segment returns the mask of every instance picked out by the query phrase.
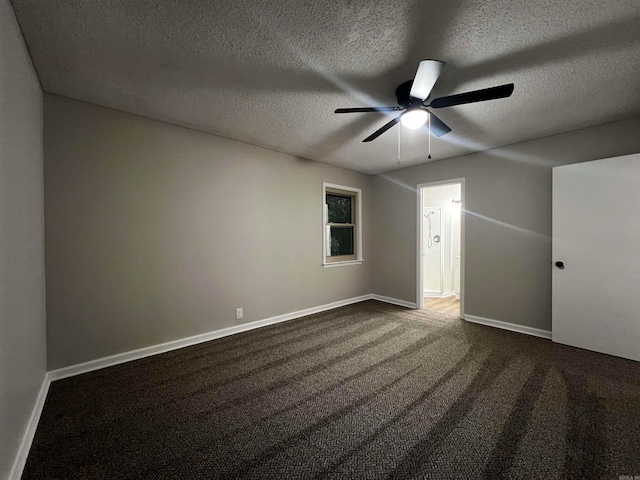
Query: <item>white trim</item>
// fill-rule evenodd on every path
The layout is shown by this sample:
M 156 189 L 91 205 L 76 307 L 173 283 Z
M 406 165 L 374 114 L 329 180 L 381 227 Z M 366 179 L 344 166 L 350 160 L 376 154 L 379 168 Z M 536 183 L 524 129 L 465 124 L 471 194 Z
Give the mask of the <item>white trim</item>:
M 444 298 L 455 295 L 455 291 L 450 291 L 442 293 L 437 292 L 425 291 L 423 293 L 423 297 L 426 298 Z
M 8 478 L 10 480 L 20 480 L 25 466 L 26 462 L 35 434 L 45 402 L 51 381 L 49 377 L 49 372 L 45 376 L 30 417 L 28 424 Z
M 323 182 L 322 193 L 323 216 L 322 223 L 323 234 L 322 239 L 322 261 L 323 267 L 344 266 L 363 263 L 362 240 L 362 227 L 363 223 L 362 214 L 362 190 L 358 188 L 345 186 L 326 182 Z M 342 262 L 327 262 L 327 221 L 326 192 L 327 188 L 332 189 L 341 190 L 354 193 L 356 200 L 356 221 L 355 225 L 356 239 L 356 259 Z
M 47 376 L 49 381 L 57 380 L 85 373 L 170 351 L 201 343 L 257 328 L 290 320 L 313 314 L 372 299 L 400 306 L 411 308 L 418 308 L 415 303 L 374 294 L 364 295 L 298 311 L 223 329 L 160 344 L 106 357 L 59 369 L 48 372 Z
M 516 332 L 547 339 L 551 339 L 552 335 L 551 331 L 534 328 L 496 320 L 470 315 L 465 315 L 464 320 L 474 323 Z
M 376 300 L 387 303 L 405 307 L 415 309 L 417 309 L 417 304 L 415 303 L 383 296 L 375 294 L 371 294 L 370 297 L 371 299 Z
M 361 264 L 365 261 L 363 260 L 350 260 L 352 261 L 323 263 L 323 267 L 328 268 L 333 267 L 337 267 L 350 265 Z
M 423 189 L 428 187 L 460 184 L 461 193 L 460 226 L 460 294 L 455 296 L 460 300 L 460 318 L 464 318 L 465 304 L 465 260 L 466 256 L 465 249 L 465 239 L 466 235 L 465 226 L 466 209 L 465 190 L 465 177 L 457 178 L 418 184 L 416 188 L 417 198 L 417 239 L 416 252 L 417 258 L 416 291 L 416 305 L 423 309 L 423 298 L 424 281 L 422 273 L 423 267 Z

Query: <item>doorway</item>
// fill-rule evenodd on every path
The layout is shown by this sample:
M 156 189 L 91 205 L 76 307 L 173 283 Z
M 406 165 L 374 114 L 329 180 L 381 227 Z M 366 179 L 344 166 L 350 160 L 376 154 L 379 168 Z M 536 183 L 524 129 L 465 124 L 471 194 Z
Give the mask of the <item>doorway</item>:
M 464 238 L 464 219 L 462 206 L 464 201 L 464 178 L 418 185 L 418 260 L 417 303 L 419 308 L 463 318 Z

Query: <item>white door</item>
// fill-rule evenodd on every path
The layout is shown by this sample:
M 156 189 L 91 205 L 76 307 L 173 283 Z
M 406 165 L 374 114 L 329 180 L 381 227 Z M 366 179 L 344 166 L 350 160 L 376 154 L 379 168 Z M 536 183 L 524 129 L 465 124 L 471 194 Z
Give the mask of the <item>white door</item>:
M 640 361 L 640 154 L 625 156 L 553 168 L 552 327 L 552 341 Z

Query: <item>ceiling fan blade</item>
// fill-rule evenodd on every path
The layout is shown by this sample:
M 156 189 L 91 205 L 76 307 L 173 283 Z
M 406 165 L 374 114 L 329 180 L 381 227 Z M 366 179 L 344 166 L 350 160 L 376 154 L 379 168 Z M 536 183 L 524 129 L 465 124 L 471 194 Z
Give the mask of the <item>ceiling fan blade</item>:
M 439 76 L 445 64 L 444 62 L 436 60 L 422 60 L 419 65 L 418 69 L 414 78 L 410 92 L 410 96 L 424 101 L 429 95 Z
M 358 108 L 340 108 L 336 109 L 334 113 L 351 113 L 372 112 L 385 112 L 396 111 L 401 109 L 401 107 L 362 107 Z
M 450 132 L 451 128 L 449 127 L 443 122 L 434 114 L 431 112 L 429 112 L 430 116 L 430 125 L 428 120 L 424 127 L 428 128 L 430 127 L 431 132 L 438 137 L 440 137 Z
M 469 92 L 442 97 L 434 100 L 427 106 L 434 108 L 441 108 L 483 101 L 509 97 L 512 93 L 514 89 L 514 83 Z
M 397 123 L 400 121 L 400 115 L 392 120 L 376 131 L 368 137 L 363 140 L 363 142 L 369 142 L 375 139 L 383 133 L 385 132 L 392 127 Z

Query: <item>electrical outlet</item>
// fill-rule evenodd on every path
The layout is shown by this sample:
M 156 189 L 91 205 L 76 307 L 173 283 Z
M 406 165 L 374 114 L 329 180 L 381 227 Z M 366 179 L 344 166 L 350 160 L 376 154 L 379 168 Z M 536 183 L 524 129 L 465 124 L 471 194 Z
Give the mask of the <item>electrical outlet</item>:
M 237 308 L 236 311 L 236 319 L 242 319 L 243 317 L 243 308 Z

